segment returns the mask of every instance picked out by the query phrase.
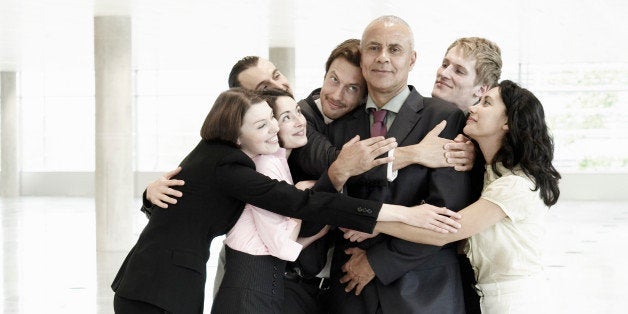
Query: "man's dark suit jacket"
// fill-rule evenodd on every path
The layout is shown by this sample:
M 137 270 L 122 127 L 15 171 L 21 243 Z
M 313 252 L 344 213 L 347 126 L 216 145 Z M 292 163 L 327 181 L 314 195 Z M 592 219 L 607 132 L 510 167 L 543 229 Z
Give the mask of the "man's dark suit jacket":
M 344 292 L 344 286 L 338 282 L 343 275 L 340 267 L 349 259 L 344 250 L 355 245 L 340 237 L 337 238 L 331 271 L 332 297 L 332 313 L 375 313 L 379 307 L 385 313 L 464 313 L 464 305 L 456 252 L 453 246 L 440 247 L 413 243 L 385 235 L 380 235 L 357 245 L 367 251 L 367 258 L 377 277 L 364 288 L 360 296 Z M 396 179 L 389 183 L 386 178 L 386 166 L 380 166 L 359 176 L 351 178 L 345 185 L 345 191 L 350 196 L 409 206 L 427 203 L 437 206 L 444 206 L 456 212 L 472 202 L 470 192 L 471 182 L 468 173 L 455 171 L 452 167 L 432 169 L 417 165 L 412 165 L 400 170 Z M 447 126 L 440 136 L 452 139 L 461 132 L 466 120 L 464 114 L 452 104 L 438 99 L 423 97 L 410 85 L 411 92 L 404 103 L 387 133 L 387 137 L 395 137 L 399 146 L 415 145 L 442 120 L 447 120 Z M 365 107 L 361 106 L 353 112 L 329 125 L 329 136 L 332 143 L 339 147 L 356 135 L 366 138 L 370 137 L 370 122 Z
M 371 232 L 381 207 L 381 202 L 352 199 L 335 193 L 322 193 L 298 190 L 286 182 L 273 180 L 255 171 L 254 162 L 240 150 L 226 143 L 201 141 L 191 153 L 181 162 L 182 170 L 176 178 L 185 180 L 186 184 L 180 188 L 184 195 L 178 202 L 166 209 L 153 206 L 150 220 L 123 263 L 112 285 L 113 290 L 120 296 L 153 304 L 173 313 L 202 313 L 206 273 L 206 263 L 209 257 L 209 246 L 214 237 L 225 234 L 237 221 L 247 203 L 287 216 L 329 224 L 340 224 Z

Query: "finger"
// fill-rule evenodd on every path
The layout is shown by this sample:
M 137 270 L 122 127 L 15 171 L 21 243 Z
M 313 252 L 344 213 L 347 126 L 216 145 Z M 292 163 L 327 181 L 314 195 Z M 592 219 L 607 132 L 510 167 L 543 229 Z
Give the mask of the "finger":
M 470 152 L 462 149 L 457 149 L 457 147 L 455 147 L 455 144 L 448 144 L 447 146 L 453 149 L 449 150 L 446 150 L 445 155 L 446 157 L 454 159 L 466 159 L 470 156 Z
M 375 144 L 386 140 L 387 139 L 382 136 L 375 136 L 377 137 L 372 137 L 364 139 L 365 140 L 360 141 L 360 143 L 367 146 L 371 146 Z
M 452 211 L 444 207 L 435 207 L 434 210 L 434 212 L 440 215 L 446 215 L 444 216 L 437 216 L 447 218 L 447 216 L 459 219 L 462 218 L 461 214 L 460 214 L 457 212 Z
M 342 277 L 341 277 L 339 281 L 344 284 L 345 283 L 350 281 L 352 277 L 348 274 L 346 274 Z
M 431 136 L 436 137 L 443 131 L 446 126 L 447 122 L 446 120 L 443 120 L 432 129 L 426 136 Z
M 360 235 L 358 234 L 353 234 L 350 239 L 351 242 L 355 242 L 359 240 L 358 239 L 360 238 Z
M 350 239 L 352 235 L 352 232 L 348 231 L 347 233 L 346 231 L 343 235 L 344 238 L 346 239 Z
M 394 156 L 385 156 L 387 157 L 383 157 L 375 159 L 372 162 L 372 167 L 374 167 L 385 164 L 390 163 L 394 161 Z
M 356 286 L 355 290 L 355 294 L 356 296 L 360 295 L 363 289 L 366 285 L 366 283 L 359 282 Z
M 348 146 L 350 146 L 354 144 L 360 140 L 360 136 L 358 135 L 355 136 L 343 145 L 343 147 Z
M 164 182 L 164 184 L 168 186 L 181 186 L 185 184 L 184 180 L 176 179 L 170 179 Z
M 180 166 L 175 169 L 164 174 L 164 178 L 169 179 L 173 177 L 179 173 L 182 169 Z
M 165 208 L 164 209 L 168 208 L 168 205 L 165 203 L 164 203 L 158 199 L 156 199 L 150 202 L 154 203 L 153 204 L 161 208 Z
M 455 142 L 465 143 L 466 142 L 470 142 L 470 139 L 464 135 L 462 134 L 458 134 L 454 139 Z
M 457 171 L 459 171 L 463 172 L 464 171 L 468 171 L 472 169 L 472 165 L 468 164 L 463 164 L 465 165 L 454 165 L 454 169 Z
M 455 227 L 446 223 L 434 220 L 432 223 L 434 226 L 442 230 L 446 233 L 456 233 L 458 232 L 458 228 Z M 452 221 L 454 224 L 456 223 Z
M 342 227 L 338 227 L 338 229 L 346 233 L 347 232 L 351 230 L 351 229 L 346 228 Z
M 371 153 L 375 156 L 379 156 L 390 151 L 392 149 L 397 147 L 398 145 L 399 144 L 395 141 L 391 141 L 384 145 L 378 146 L 375 145 L 371 146 L 372 150 Z
M 385 138 L 381 136 L 377 136 L 379 137 L 370 138 L 366 140 L 363 141 L 364 144 L 369 146 L 373 146 L 375 148 L 384 146 L 389 145 L 392 143 L 396 143 L 396 138 L 392 137 L 388 138 Z
M 350 280 L 345 288 L 345 292 L 347 292 L 347 293 L 353 290 L 356 286 L 358 282 L 355 280 Z
M 432 224 L 438 227 L 446 230 L 450 232 L 455 233 L 459 230 L 458 229 L 462 227 L 460 223 L 457 222 L 452 219 L 446 218 L 447 220 L 443 221 L 438 219 L 433 221 Z
M 448 153 L 459 152 L 464 152 L 471 151 L 473 146 L 465 143 L 449 142 L 450 143 L 445 144 L 444 148 Z
M 352 248 L 345 249 L 345 254 L 349 255 L 353 254 L 356 250 L 357 248 L 352 247 Z
M 429 229 L 436 232 L 445 234 L 450 232 L 448 230 L 441 228 L 435 225 L 429 225 L 428 228 Z
M 182 197 L 183 193 L 180 191 L 176 190 L 172 188 L 168 188 L 165 194 L 175 197 Z
M 467 159 L 448 158 L 446 160 L 449 166 L 454 166 L 452 167 L 469 165 L 471 164 L 471 160 Z
M 170 197 L 166 195 L 164 195 L 160 198 L 160 202 L 161 201 L 168 204 L 177 204 L 177 199 Z

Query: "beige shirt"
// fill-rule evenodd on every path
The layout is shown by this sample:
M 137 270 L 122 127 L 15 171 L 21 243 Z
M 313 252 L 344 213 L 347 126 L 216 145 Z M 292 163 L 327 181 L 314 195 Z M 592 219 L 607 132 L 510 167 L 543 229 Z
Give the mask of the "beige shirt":
M 498 163 L 497 167 L 503 176 L 499 177 L 493 172 L 491 166 L 487 166 L 484 182 L 484 187 L 481 197 L 497 205 L 506 213 L 507 217 L 480 233 L 469 238 L 465 250 L 473 267 L 479 284 L 486 284 L 527 278 L 542 273 L 541 249 L 543 245 L 542 241 L 545 231 L 545 219 L 548 208 L 541 199 L 539 190 L 533 192 L 534 184 L 518 167 L 512 172 Z

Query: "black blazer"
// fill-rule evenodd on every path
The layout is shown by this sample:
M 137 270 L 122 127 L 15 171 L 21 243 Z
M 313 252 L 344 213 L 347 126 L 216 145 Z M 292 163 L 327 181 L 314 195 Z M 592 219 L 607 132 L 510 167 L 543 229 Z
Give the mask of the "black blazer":
M 413 243 L 385 235 L 380 235 L 358 245 L 367 251 L 368 260 L 377 277 L 367 285 L 360 296 L 356 297 L 353 293 L 345 293 L 338 281 L 343 274 L 340 268 L 348 259 L 343 249 L 356 245 L 338 236 L 331 270 L 332 304 L 340 304 L 340 312 L 359 313 L 363 310 L 372 314 L 379 305 L 385 313 L 458 313 L 464 311 L 460 279 L 455 251 L 451 246 L 439 247 Z M 472 201 L 470 193 L 471 181 L 467 172 L 458 172 L 451 168 L 430 169 L 419 165 L 411 165 L 400 170 L 396 179 L 389 183 L 386 178 L 386 166 L 380 166 L 348 180 L 344 190 L 351 196 L 407 206 L 417 205 L 423 202 L 438 206 L 444 206 L 455 211 L 462 209 Z M 452 104 L 433 98 L 424 98 L 410 85 L 411 92 L 404 103 L 387 133 L 387 137 L 396 137 L 399 146 L 417 144 L 436 125 L 443 120 L 447 120 L 447 127 L 440 136 L 452 139 L 461 131 L 465 123 L 465 115 Z M 336 121 L 329 126 L 330 140 L 339 147 L 357 134 L 364 138 L 370 137 L 370 122 L 365 107 L 361 106 L 354 112 Z
M 181 162 L 182 170 L 177 178 L 185 180 L 186 184 L 180 188 L 184 195 L 176 204 L 164 209 L 154 206 L 148 223 L 140 235 L 137 242 L 125 259 L 112 285 L 113 290 L 122 297 L 151 303 L 173 313 L 202 313 L 206 273 L 206 263 L 209 257 L 209 246 L 214 237 L 225 234 L 237 222 L 246 202 L 282 215 L 331 224 L 340 224 L 367 231 L 372 231 L 381 206 L 381 202 L 352 199 L 335 193 L 322 193 L 310 191 L 301 191 L 286 182 L 273 180 L 255 171 L 254 162 L 241 151 L 233 146 L 225 143 L 201 141 L 191 153 Z

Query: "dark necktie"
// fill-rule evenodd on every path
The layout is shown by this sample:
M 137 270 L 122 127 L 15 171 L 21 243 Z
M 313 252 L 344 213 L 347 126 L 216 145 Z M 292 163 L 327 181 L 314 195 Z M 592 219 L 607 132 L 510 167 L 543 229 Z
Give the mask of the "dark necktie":
M 382 110 L 371 109 L 371 112 L 373 116 L 373 123 L 371 127 L 371 137 L 382 136 L 386 136 L 387 131 L 385 121 L 387 110 L 382 109 Z

